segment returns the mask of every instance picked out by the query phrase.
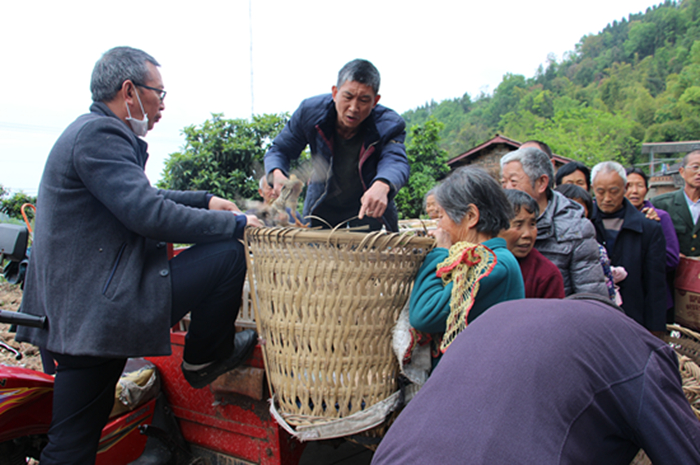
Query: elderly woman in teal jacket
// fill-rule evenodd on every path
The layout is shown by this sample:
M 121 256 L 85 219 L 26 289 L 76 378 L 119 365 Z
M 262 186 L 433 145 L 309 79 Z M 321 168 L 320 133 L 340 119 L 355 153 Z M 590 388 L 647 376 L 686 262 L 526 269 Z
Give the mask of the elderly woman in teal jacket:
M 484 170 L 472 167 L 464 167 L 457 170 L 438 186 L 435 192 L 436 199 L 441 208 L 441 215 L 434 235 L 438 246 L 428 254 L 418 273 L 410 299 L 409 317 L 411 326 L 422 336 L 428 335 L 432 341 L 434 357 L 438 358 L 461 331 L 476 318 L 493 305 L 504 301 L 525 298 L 523 279 L 517 260 L 507 248 L 505 240 L 496 236 L 501 230 L 510 227 L 512 209 L 501 186 Z

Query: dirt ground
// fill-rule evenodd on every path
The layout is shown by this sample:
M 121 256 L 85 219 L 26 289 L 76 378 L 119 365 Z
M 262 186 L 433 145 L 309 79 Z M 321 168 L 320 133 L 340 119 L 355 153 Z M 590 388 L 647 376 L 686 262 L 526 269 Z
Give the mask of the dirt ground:
M 10 325 L 0 323 L 0 341 L 5 343 L 19 350 L 23 356 L 21 360 L 16 360 L 14 354 L 4 349 L 0 349 L 0 364 L 26 367 L 35 370 L 42 371 L 42 367 L 38 349 L 32 345 L 24 343 L 17 343 L 14 339 L 14 333 L 9 332 Z M 19 307 L 22 296 L 22 292 L 18 286 L 14 286 L 4 282 L 0 282 L 0 310 L 16 311 Z

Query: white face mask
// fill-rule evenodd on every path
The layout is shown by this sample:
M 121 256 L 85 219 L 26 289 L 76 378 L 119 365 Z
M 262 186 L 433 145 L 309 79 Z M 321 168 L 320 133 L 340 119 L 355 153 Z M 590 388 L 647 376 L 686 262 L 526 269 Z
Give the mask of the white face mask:
M 137 90 L 134 88 L 135 93 L 143 114 L 144 116 L 142 120 L 139 120 L 132 117 L 128 105 L 125 101 L 128 114 L 129 115 L 126 119 L 130 125 L 133 132 L 138 136 L 142 137 L 146 135 L 148 131 L 148 117 L 144 110 L 139 97 Z

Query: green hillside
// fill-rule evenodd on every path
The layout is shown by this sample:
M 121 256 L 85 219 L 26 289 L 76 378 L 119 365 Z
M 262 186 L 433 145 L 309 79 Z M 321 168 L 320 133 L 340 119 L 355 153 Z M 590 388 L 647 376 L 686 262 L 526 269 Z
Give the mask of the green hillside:
M 517 140 L 538 139 L 547 142 L 556 153 L 591 164 L 612 159 L 627 164 L 643 161 L 640 157 L 642 142 L 656 142 L 700 139 L 700 0 L 685 0 L 681 2 L 669 1 L 610 24 L 598 34 L 584 36 L 560 62 L 549 56 L 546 67 L 541 66 L 533 77 L 506 74 L 493 93 L 474 96 L 466 94 L 460 98 L 430 103 L 404 114 L 408 127 L 424 124 L 431 116 L 445 125 L 440 134 L 442 147 L 453 157 L 492 137 L 496 132 Z

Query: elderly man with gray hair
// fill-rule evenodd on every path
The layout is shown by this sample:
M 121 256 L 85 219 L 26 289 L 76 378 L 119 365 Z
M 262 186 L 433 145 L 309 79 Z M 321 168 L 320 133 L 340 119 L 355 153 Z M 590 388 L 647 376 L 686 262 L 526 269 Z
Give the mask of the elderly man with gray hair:
M 262 176 L 259 181 L 259 185 L 258 194 L 263 198 L 263 203 L 268 204 L 272 204 L 278 196 L 278 194 L 274 189 L 268 182 L 266 176 Z
M 35 234 L 20 312 L 48 318 L 47 328 L 20 327 L 15 340 L 32 343 L 47 350 L 58 363 L 53 390 L 53 414 L 47 442 L 40 459 L 42 465 L 94 463 L 101 433 L 114 403 L 115 386 L 128 357 L 170 355 L 170 328 L 188 312 L 192 313 L 184 350 L 182 371 L 185 378 L 195 389 L 204 387 L 223 373 L 241 364 L 252 353 L 258 337 L 252 329 L 236 333 L 234 325 L 240 304 L 246 271 L 245 250 L 240 241 L 246 226 L 261 226 L 256 217 L 243 215 L 234 203 L 202 191 L 160 190 L 152 187 L 144 172 L 149 145 L 142 139 L 161 118 L 166 93 L 157 61 L 142 50 L 119 46 L 106 52 L 95 65 L 90 85 L 93 102 L 88 113 L 77 118 L 58 138 L 47 159 L 38 194 Z M 169 261 L 166 242 L 196 244 Z
M 535 248 L 558 267 L 563 277 L 566 295 L 583 292 L 609 296 L 599 260 L 599 253 L 593 226 L 584 216 L 583 208 L 552 189 L 554 176 L 553 168 L 549 157 L 542 151 L 532 146 L 511 152 L 501 158 L 502 182 L 504 188 L 521 190 L 529 194 L 537 201 L 541 213 L 537 220 L 537 236 Z
M 601 162 L 593 168 L 591 176 L 593 188 L 596 198 L 591 217 L 595 227 L 598 241 L 605 246 L 613 266 L 623 267 L 627 272 L 627 277 L 618 283 L 625 313 L 652 332 L 663 332 L 666 327 L 665 269 L 666 243 L 660 223 L 649 219 L 634 207 L 625 196 L 627 180 L 625 169 L 618 162 Z

